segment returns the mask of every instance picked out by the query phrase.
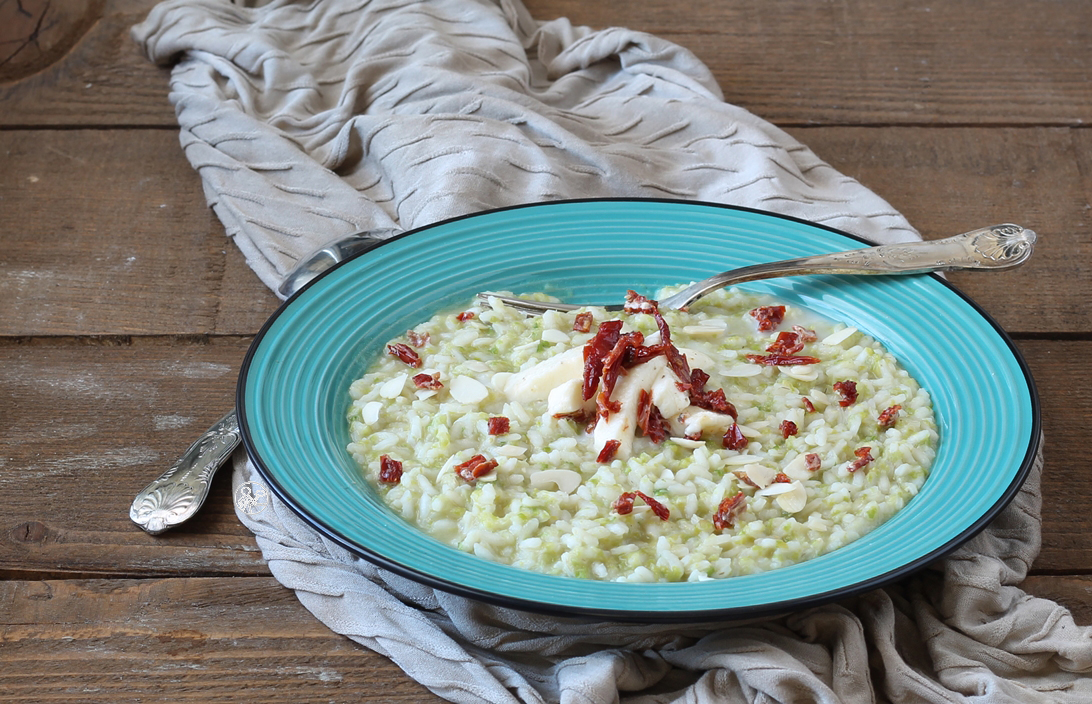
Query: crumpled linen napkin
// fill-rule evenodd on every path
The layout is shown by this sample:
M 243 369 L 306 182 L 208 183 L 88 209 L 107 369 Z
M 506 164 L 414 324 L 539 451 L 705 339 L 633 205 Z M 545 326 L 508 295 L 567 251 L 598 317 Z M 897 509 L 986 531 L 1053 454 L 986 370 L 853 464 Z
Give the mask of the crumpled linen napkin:
M 592 31 L 560 19 L 539 24 L 517 0 L 328 0 L 300 3 L 278 0 L 250 8 L 218 0 L 167 0 L 132 32 L 151 60 L 172 66 L 170 97 L 177 110 L 183 150 L 201 177 L 209 202 L 257 275 L 274 290 L 296 260 L 335 238 L 362 229 L 392 234 L 460 214 L 523 202 L 603 196 L 668 197 L 746 205 L 828 224 L 880 243 L 916 239 L 915 230 L 882 199 L 829 166 L 788 135 L 741 108 L 727 104 L 707 68 L 685 49 L 652 36 L 620 28 Z M 426 587 L 380 569 L 320 536 L 275 498 L 265 510 L 238 515 L 253 532 L 273 574 L 331 629 L 393 659 L 412 677 L 442 697 L 459 702 L 992 702 L 1078 702 L 1092 699 L 1092 629 L 1077 627 L 1066 609 L 1018 589 L 1039 548 L 1041 455 L 1022 491 L 986 530 L 939 564 L 888 588 L 829 605 L 762 622 L 655 626 L 551 617 L 483 604 Z M 232 482 L 267 488 L 244 456 L 238 456 Z

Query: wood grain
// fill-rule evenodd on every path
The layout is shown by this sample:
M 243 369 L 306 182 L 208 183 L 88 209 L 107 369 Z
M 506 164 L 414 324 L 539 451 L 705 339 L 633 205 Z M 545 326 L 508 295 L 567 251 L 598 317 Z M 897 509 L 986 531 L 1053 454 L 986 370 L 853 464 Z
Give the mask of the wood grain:
M 174 461 L 194 438 L 232 405 L 236 374 L 249 340 L 245 338 L 213 338 L 206 342 L 138 337 L 126 343 L 44 338 L 18 344 L 0 344 L 0 396 L 8 400 L 8 411 L 0 417 L 0 576 L 268 574 L 252 538 L 235 518 L 226 471 L 214 481 L 213 496 L 197 518 L 159 537 L 148 536 L 128 520 L 128 507 L 136 493 Z M 1042 400 L 1047 471 L 1043 479 L 1043 548 L 1034 568 L 1040 572 L 1086 573 L 1092 563 L 1092 535 L 1084 507 L 1092 504 L 1092 459 L 1065 450 L 1083 443 L 1092 409 L 1092 380 L 1082 372 L 1083 360 L 1092 354 L 1092 342 L 1023 340 L 1018 343 L 1037 382 Z
M 0 699 L 30 701 L 439 701 L 386 659 L 326 629 L 271 577 L 252 536 L 236 519 L 226 469 L 198 518 L 157 538 L 146 534 L 127 519 L 131 498 L 232 404 L 237 371 L 251 338 L 277 305 L 207 208 L 199 179 L 181 152 L 169 93 L 170 69 L 150 62 L 128 34 L 158 0 L 0 0 L 0 400 Z M 950 279 L 1014 334 L 1039 387 L 1046 438 L 1041 552 L 1023 588 L 1070 608 L 1079 625 L 1092 625 L 1092 463 L 1083 452 L 1092 415 L 1092 383 L 1085 366 L 1092 353 L 1092 178 L 1091 3 L 1024 0 L 927 4 L 898 0 L 786 0 L 773 7 L 763 0 L 610 1 L 524 0 L 539 21 L 567 16 L 575 25 L 632 27 L 682 45 L 707 64 L 727 100 L 783 127 L 832 165 L 880 194 L 931 239 L 1005 219 L 1031 226 L 1041 237 L 1034 259 L 1022 269 L 999 275 L 954 274 Z
M 0 259 L 0 335 L 253 334 L 280 303 L 249 269 L 205 203 L 198 176 L 185 159 L 173 132 L 151 130 L 0 131 L 0 223 L 5 236 L 5 256 Z M 950 278 L 1013 333 L 1088 333 L 1092 325 L 1092 225 L 1084 209 L 1092 195 L 1087 162 L 1092 154 L 1087 136 L 1070 129 L 795 128 L 792 134 L 834 165 L 889 200 L 929 237 L 945 236 L 999 221 L 1018 221 L 1042 234 L 1032 261 L 1021 269 L 1002 273 L 956 273 Z
M 82 338 L 47 339 L 0 345 L 0 393 L 6 402 L 0 429 L 0 575 L 93 574 L 268 574 L 251 534 L 237 521 L 231 501 L 229 467 L 214 479 L 212 495 L 197 519 L 158 538 L 148 535 L 129 520 L 128 511 L 134 496 L 150 481 L 167 469 L 199 434 L 233 406 L 235 379 L 249 340 L 234 338 L 189 341 L 173 339 L 98 340 Z
M 574 24 L 598 28 L 622 26 L 652 33 L 689 49 L 708 65 L 728 100 L 778 124 L 873 125 L 1080 125 L 1092 122 L 1092 93 L 1087 88 L 1092 56 L 1087 27 L 1092 26 L 1092 6 L 1086 3 L 1059 3 L 1052 0 L 1003 0 L 990 3 L 987 19 L 978 3 L 943 3 L 927 6 L 909 2 L 880 3 L 857 0 L 818 3 L 807 0 L 779 1 L 776 13 L 760 0 L 725 3 L 718 0 L 692 0 L 685 11 L 660 0 L 596 3 L 579 0 L 531 0 L 526 3 L 532 15 L 541 20 L 567 16 Z M 127 31 L 146 16 L 155 0 L 107 0 L 102 17 L 62 59 L 38 74 L 0 88 L 0 126 L 174 125 L 173 111 L 166 100 L 168 73 L 142 56 Z
M 0 333 L 10 335 L 89 335 L 254 333 L 279 302 L 249 269 L 206 203 L 199 179 L 186 160 L 173 130 L 125 131 L 75 130 L 71 131 L 0 131 L 0 231 L 4 232 L 4 255 L 0 260 Z
M 13 700 L 208 702 L 260 701 L 265 702 L 359 701 L 372 702 L 429 702 L 441 700 L 405 675 L 393 662 L 327 629 L 299 604 L 294 594 L 271 578 L 189 579 L 156 580 L 92 580 L 0 581 L 0 688 L 0 699 Z
M 143 701 L 222 701 L 309 702 L 315 701 L 416 702 L 442 701 L 405 675 L 392 661 L 328 630 L 300 605 L 293 594 L 270 578 L 181 578 L 161 580 L 61 580 L 0 582 L 0 678 L 4 699 L 44 701 L 57 699 L 102 702 L 136 699 Z M 1071 608 L 1079 625 L 1092 623 L 1089 605 L 1092 583 L 1088 577 L 1031 577 L 1022 586 L 1031 593 Z

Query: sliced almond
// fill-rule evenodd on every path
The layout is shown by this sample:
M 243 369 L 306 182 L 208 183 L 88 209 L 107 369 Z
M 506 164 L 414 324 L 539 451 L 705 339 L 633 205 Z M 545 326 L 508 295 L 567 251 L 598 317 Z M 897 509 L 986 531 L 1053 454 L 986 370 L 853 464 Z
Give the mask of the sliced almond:
M 832 346 L 838 345 L 847 340 L 855 333 L 859 330 L 855 327 L 850 326 L 837 331 L 829 335 L 821 341 L 821 344 Z
M 703 324 L 683 326 L 682 330 L 687 334 L 694 337 L 709 337 L 724 334 L 726 329 L 726 325 L 712 325 L 703 323 Z
M 802 381 L 815 381 L 819 375 L 817 365 L 793 365 L 791 366 L 783 366 L 777 367 L 781 373 L 794 379 Z
M 736 378 L 744 378 L 756 376 L 763 372 L 763 366 L 756 364 L 738 364 L 721 371 L 721 376 Z
M 807 469 L 806 454 L 800 453 L 789 462 L 782 467 L 782 472 L 792 479 L 797 480 L 804 480 L 812 477 L 812 472 Z
M 773 482 L 778 472 L 776 470 L 760 464 L 755 463 L 746 465 L 739 470 L 746 478 L 760 489 L 764 489 L 770 486 Z
M 453 399 L 460 403 L 469 404 L 475 404 L 480 402 L 488 396 L 489 392 L 488 388 L 476 379 L 466 376 L 456 376 L 451 380 L 450 389 L 450 393 Z
M 379 395 L 384 398 L 391 399 L 398 397 L 401 393 L 405 385 L 408 375 L 404 373 L 395 376 L 383 383 L 379 389 Z
M 797 480 L 788 485 L 792 487 L 791 491 L 783 493 L 776 497 L 776 501 L 781 509 L 789 513 L 795 513 L 803 509 L 807 503 L 807 492 L 802 483 Z
M 758 462 L 761 458 L 759 456 L 742 454 L 740 455 L 731 455 L 724 458 L 724 463 L 727 465 L 744 465 Z
M 530 473 L 529 479 L 532 486 L 538 488 L 544 488 L 550 484 L 554 484 L 559 491 L 570 494 L 582 484 L 582 476 L 576 471 L 564 469 L 546 469 Z
M 362 418 L 363 422 L 370 425 L 376 423 L 378 420 L 383 404 L 378 401 L 371 401 L 363 405 L 362 412 Z
M 694 440 L 682 437 L 670 437 L 669 439 L 674 443 L 682 447 L 693 449 L 704 446 L 706 441 L 700 440 Z

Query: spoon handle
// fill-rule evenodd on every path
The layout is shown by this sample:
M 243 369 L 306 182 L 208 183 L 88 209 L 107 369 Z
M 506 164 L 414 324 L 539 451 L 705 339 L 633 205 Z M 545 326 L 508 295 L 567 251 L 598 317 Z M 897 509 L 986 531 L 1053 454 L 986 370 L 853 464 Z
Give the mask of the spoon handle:
M 213 476 L 240 443 L 241 438 L 236 413 L 232 410 L 213 425 L 163 474 L 152 482 L 135 497 L 130 509 L 130 518 L 148 533 L 155 535 L 185 521 L 195 514 L 207 497 Z
M 939 240 L 877 246 L 743 267 L 710 277 L 660 301 L 661 307 L 681 309 L 710 292 L 732 284 L 791 275 L 826 274 L 875 275 L 909 274 L 964 269 L 1004 269 L 1022 264 L 1030 257 L 1036 238 L 1036 232 L 1013 224 L 1002 224 L 978 229 L 959 235 Z

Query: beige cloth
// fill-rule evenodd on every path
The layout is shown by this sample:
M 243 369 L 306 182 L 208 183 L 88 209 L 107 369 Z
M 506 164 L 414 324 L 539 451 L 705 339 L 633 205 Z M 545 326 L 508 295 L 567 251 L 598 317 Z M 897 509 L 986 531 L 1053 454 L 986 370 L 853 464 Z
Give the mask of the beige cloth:
M 919 236 L 888 204 L 773 126 L 726 102 L 708 70 L 689 51 L 652 36 L 618 28 L 594 32 L 560 20 L 539 24 L 517 0 L 356 0 L 276 1 L 251 9 L 216 0 L 167 0 L 132 33 L 155 62 L 172 65 L 171 88 L 185 153 L 201 177 L 209 202 L 257 274 L 273 289 L 297 259 L 334 238 L 362 229 L 393 233 L 457 215 L 521 202 L 602 196 L 671 197 L 750 206 L 821 222 L 883 243 Z M 1092 630 L 1076 626 L 1066 609 L 1016 588 L 1039 550 L 1040 457 L 1023 490 L 990 527 L 944 562 L 885 590 L 761 623 L 653 626 L 560 619 L 490 606 L 428 588 L 374 567 L 320 536 L 278 501 L 254 516 L 238 514 L 255 535 L 274 575 L 330 628 L 390 657 L 431 691 L 457 702 L 917 702 L 1092 702 Z M 234 474 L 235 485 L 262 480 L 241 457 Z

